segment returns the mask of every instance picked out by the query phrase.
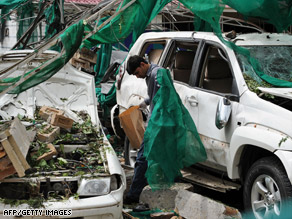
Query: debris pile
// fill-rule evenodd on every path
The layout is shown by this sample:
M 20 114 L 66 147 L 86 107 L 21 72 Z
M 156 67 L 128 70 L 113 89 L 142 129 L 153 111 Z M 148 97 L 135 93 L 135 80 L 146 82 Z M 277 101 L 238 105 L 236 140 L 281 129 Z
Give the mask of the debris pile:
M 78 50 L 71 59 L 70 62 L 70 64 L 77 68 L 77 69 L 85 71 L 89 73 L 94 73 L 94 65 L 96 64 L 97 58 L 97 54 L 94 52 L 84 47 L 83 48 Z
M 0 177 L 1 181 L 0 196 L 1 200 L 5 203 L 14 204 L 19 203 L 29 203 L 29 200 L 41 204 L 40 200 L 44 200 L 52 198 L 62 199 L 77 195 L 78 184 L 81 178 L 104 176 L 108 175 L 106 168 L 107 163 L 104 154 L 103 137 L 92 123 L 88 114 L 83 112 L 77 112 L 78 116 L 85 122 L 78 123 L 69 118 L 64 115 L 64 111 L 44 106 L 36 114 L 34 120 L 19 116 L 10 121 L 2 121 L 0 125 Z M 18 185 L 24 188 L 20 190 L 16 189 Z M 18 192 L 11 192 L 12 190 Z

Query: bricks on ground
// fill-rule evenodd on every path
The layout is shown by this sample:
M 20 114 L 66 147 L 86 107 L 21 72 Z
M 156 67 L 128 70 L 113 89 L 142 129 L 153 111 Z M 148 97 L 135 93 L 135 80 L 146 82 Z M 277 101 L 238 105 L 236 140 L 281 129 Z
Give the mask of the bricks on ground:
M 51 107 L 45 106 L 41 107 L 41 108 L 39 112 L 39 116 L 45 120 L 49 120 L 47 119 L 54 114 L 63 115 L 64 115 L 64 111 L 63 110 L 59 110 Z
M 73 124 L 74 120 L 71 119 L 65 116 L 57 114 L 53 114 L 51 120 L 50 124 L 51 123 L 54 126 L 58 126 L 65 129 L 71 129 L 71 128 Z
M 57 155 L 58 153 L 56 149 L 53 144 L 49 144 L 48 143 L 47 148 L 49 148 L 50 151 L 47 152 L 38 157 L 37 160 L 38 161 L 43 159 L 47 161 L 48 160 L 52 159 L 54 155 Z
M 73 122 L 75 121 L 65 116 L 64 115 L 64 111 L 53 108 L 46 106 L 44 106 L 40 109 L 39 116 L 46 120 L 50 119 L 49 120 L 51 121 L 49 121 L 51 125 L 66 129 L 71 129 Z
M 56 126 L 51 126 L 53 125 L 48 124 L 43 130 L 44 133 L 41 133 L 40 130 L 37 134 L 37 138 L 42 142 L 46 142 L 50 143 L 54 141 L 60 133 L 60 127 Z M 49 132 L 45 132 L 48 130 L 49 130 Z

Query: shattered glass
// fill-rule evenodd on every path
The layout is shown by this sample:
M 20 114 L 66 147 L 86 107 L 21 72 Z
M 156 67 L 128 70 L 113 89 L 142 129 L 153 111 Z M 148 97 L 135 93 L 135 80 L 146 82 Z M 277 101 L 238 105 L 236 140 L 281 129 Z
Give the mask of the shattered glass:
M 244 47 L 249 50 L 251 56 L 255 58 L 259 62 L 260 70 L 265 74 L 272 77 L 287 81 L 292 81 L 292 64 L 291 60 L 292 54 L 292 46 L 249 46 L 251 47 Z M 256 81 L 261 84 L 262 80 L 256 73 L 252 66 L 249 63 L 246 57 L 240 54 L 236 53 L 239 63 L 244 74 L 246 74 L 252 78 Z

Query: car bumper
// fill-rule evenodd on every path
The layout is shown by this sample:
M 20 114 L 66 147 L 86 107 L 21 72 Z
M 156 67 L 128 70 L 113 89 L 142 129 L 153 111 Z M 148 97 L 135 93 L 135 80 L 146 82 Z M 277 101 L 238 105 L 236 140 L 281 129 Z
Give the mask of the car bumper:
M 14 211 L 14 215 L 7 216 L 6 214 L 4 217 L 4 210 L 10 209 L 17 210 L 32 209 L 26 204 L 16 206 L 18 207 L 2 204 L 0 206 L 0 218 L 10 219 L 15 218 L 23 218 L 27 219 L 31 218 L 35 219 L 54 218 L 68 218 L 99 219 L 103 218 L 112 219 L 110 218 L 117 219 L 122 218 L 122 204 L 124 188 L 122 186 L 120 189 L 103 196 L 94 197 L 79 199 L 75 199 L 72 197 L 65 201 L 51 202 L 45 202 L 44 204 L 45 208 L 41 208 L 38 210 L 42 210 L 42 216 L 38 216 L 40 215 L 35 213 L 33 215 L 27 216 L 17 216 Z M 68 215 L 59 215 L 64 212 Z M 71 215 L 67 214 L 71 211 Z M 12 214 L 11 210 L 9 214 Z

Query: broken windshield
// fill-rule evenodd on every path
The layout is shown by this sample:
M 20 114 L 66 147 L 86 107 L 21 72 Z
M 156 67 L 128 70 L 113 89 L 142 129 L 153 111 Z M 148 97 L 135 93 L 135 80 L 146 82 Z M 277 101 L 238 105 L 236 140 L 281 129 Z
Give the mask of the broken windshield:
M 292 81 L 292 59 L 291 61 L 292 53 L 292 46 L 249 46 L 244 48 L 249 50 L 252 57 L 256 58 L 260 66 L 260 70 L 264 73 L 272 77 L 288 81 Z M 258 82 L 261 86 L 265 86 L 266 83 L 263 83 L 263 80 L 257 75 L 255 71 L 249 63 L 247 58 L 242 55 L 237 53 L 236 55 L 240 65 L 242 71 L 245 77 L 249 77 Z

